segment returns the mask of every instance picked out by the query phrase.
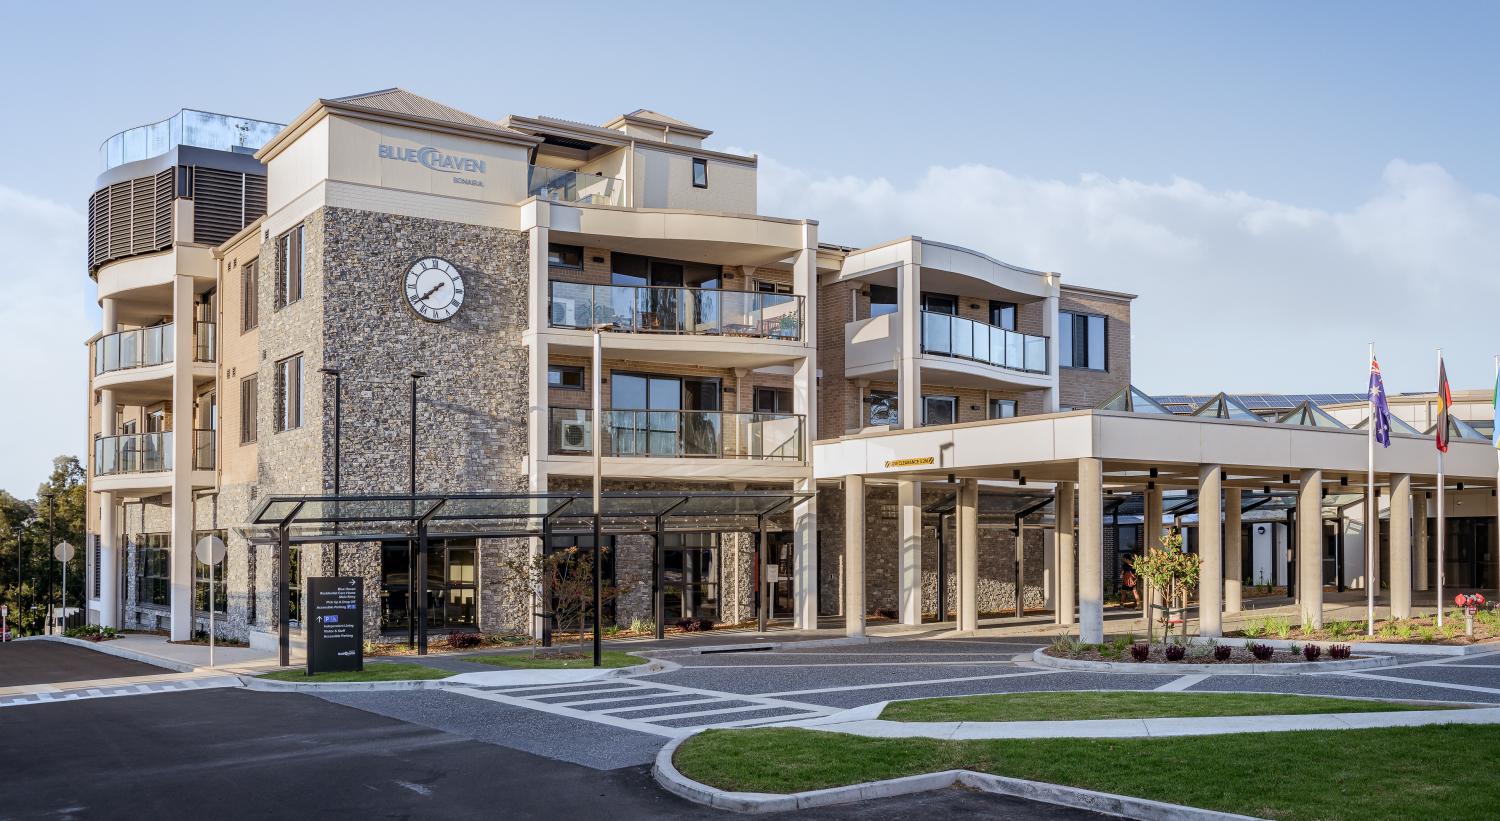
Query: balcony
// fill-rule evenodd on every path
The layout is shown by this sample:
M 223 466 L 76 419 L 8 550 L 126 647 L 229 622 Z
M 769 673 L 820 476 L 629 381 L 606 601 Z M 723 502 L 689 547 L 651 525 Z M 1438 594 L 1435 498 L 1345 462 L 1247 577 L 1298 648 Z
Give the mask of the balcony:
M 166 364 L 174 361 L 174 323 L 129 330 L 103 336 L 94 343 L 95 376 L 118 371 Z M 194 322 L 194 361 L 211 363 L 216 360 L 216 325 L 212 322 Z
M 632 333 L 740 337 L 795 341 L 802 337 L 803 298 L 797 295 L 666 286 L 592 285 L 552 280 L 549 284 L 549 324 L 555 328 L 586 329 L 605 324 L 609 330 Z
M 196 362 L 212 363 L 216 361 L 216 324 L 212 322 L 200 321 L 194 323 L 194 339 L 195 343 L 194 358 Z
M 210 471 L 216 469 L 216 431 L 211 429 L 195 429 L 193 432 L 194 436 L 193 451 L 193 470 Z
M 95 439 L 94 476 L 111 476 L 124 474 L 165 472 L 172 470 L 172 431 L 140 434 L 131 434 L 103 437 Z
M 607 409 L 603 423 L 604 457 L 746 459 L 804 461 L 803 439 L 804 419 L 802 415 L 788 414 L 685 410 L 641 410 Z M 591 410 L 552 407 L 549 411 L 549 454 L 571 456 L 592 454 Z
M 1047 373 L 1047 338 L 1014 332 L 984 323 L 940 313 L 922 311 L 922 353 L 955 357 L 1018 371 L 1041 374 Z
M 528 167 L 528 196 L 556 202 L 624 206 L 624 181 L 618 178 L 583 172 L 562 170 L 533 165 Z

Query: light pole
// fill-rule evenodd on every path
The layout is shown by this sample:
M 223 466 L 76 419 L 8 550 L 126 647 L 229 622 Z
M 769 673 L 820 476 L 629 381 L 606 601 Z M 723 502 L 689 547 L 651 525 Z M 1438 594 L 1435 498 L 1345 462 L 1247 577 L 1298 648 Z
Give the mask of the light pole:
M 593 327 L 592 378 L 592 484 L 594 560 L 593 567 L 593 666 L 602 667 L 602 569 L 603 555 L 601 530 L 602 464 L 602 333 L 606 325 L 597 324 Z
M 426 655 L 426 554 L 417 555 L 415 542 L 409 539 L 408 544 L 409 647 L 416 647 L 420 655 Z M 410 399 L 409 461 L 409 475 L 410 515 L 415 519 L 415 497 L 417 490 L 416 440 L 417 430 L 417 397 L 418 381 L 428 374 L 419 370 L 413 370 L 409 373 L 411 378 Z M 422 622 L 420 632 L 418 628 L 418 620 Z M 421 644 L 418 646 L 419 632 Z
M 51 635 L 51 621 L 53 601 L 53 578 L 55 557 L 49 555 L 48 559 L 47 586 L 47 595 L 44 613 L 44 634 Z M 55 511 L 55 493 L 48 492 L 41 494 L 48 502 L 47 539 L 46 544 L 51 545 L 54 537 Z
M 337 498 L 340 494 L 341 464 L 340 454 L 341 436 L 341 372 L 338 368 L 322 367 L 319 372 L 334 377 L 334 428 L 332 493 Z M 334 541 L 333 550 L 333 576 L 340 576 L 340 543 Z M 335 501 L 335 519 L 338 515 L 337 504 Z M 334 526 L 336 535 L 338 526 L 337 521 Z

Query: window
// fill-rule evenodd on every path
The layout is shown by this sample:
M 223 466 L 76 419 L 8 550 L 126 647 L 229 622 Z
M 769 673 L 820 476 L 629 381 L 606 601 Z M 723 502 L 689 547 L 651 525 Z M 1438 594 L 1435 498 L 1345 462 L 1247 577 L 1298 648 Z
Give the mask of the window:
M 1059 313 L 1059 328 L 1060 366 L 1107 371 L 1106 345 L 1107 333 L 1106 318 L 1102 316 L 1064 312 Z
M 791 391 L 787 389 L 765 388 L 754 388 L 753 409 L 755 413 L 765 413 L 788 414 L 793 413 L 793 400 Z
M 866 419 L 866 424 L 870 426 L 889 426 L 894 427 L 899 425 L 899 409 L 898 396 L 896 392 L 879 390 L 871 390 L 866 397 L 865 403 L 867 408 Z
M 301 299 L 303 294 L 303 285 L 305 254 L 304 239 L 304 225 L 299 225 L 277 238 L 277 307 L 283 307 Z
M 991 300 L 989 306 L 989 325 L 1012 331 L 1016 331 L 1016 319 L 1017 305 L 1013 303 Z
M 692 161 L 692 183 L 695 188 L 708 188 L 708 173 L 707 160 L 702 158 L 694 158 Z
M 995 399 L 991 398 L 989 402 L 989 419 L 1001 419 L 1014 418 L 1017 414 L 1017 400 L 1011 399 Z
M 957 298 L 950 295 L 922 293 L 922 310 L 930 312 L 944 314 L 951 316 L 957 316 L 958 310 Z
M 571 245 L 549 244 L 548 249 L 548 264 L 552 267 L 583 269 L 583 247 Z
M 159 408 L 148 412 L 145 418 L 145 427 L 147 433 L 154 433 L 165 432 L 165 408 Z
M 136 547 L 136 603 L 170 607 L 170 535 L 166 533 L 137 534 L 134 540 Z
M 198 560 L 195 555 L 193 562 L 194 566 L 194 610 L 204 612 L 208 610 L 210 580 L 210 566 Z M 225 582 L 225 562 L 222 560 L 214 565 L 212 572 L 213 592 L 213 610 L 218 613 L 227 612 L 227 594 Z M 216 536 L 221 539 L 226 539 L 227 535 L 224 530 L 194 532 L 193 538 L 195 546 L 203 537 Z
M 91 535 L 93 558 L 92 598 L 97 599 L 101 598 L 101 586 L 102 541 L 100 534 Z
M 754 290 L 761 293 L 780 294 L 793 294 L 793 289 L 790 284 L 764 280 L 756 280 Z
M 242 321 L 241 325 L 242 333 L 258 327 L 258 260 L 250 260 L 241 266 L 241 303 Z
M 870 317 L 874 317 L 887 314 L 894 314 L 898 309 L 898 295 L 897 288 L 893 286 L 871 285 L 869 287 L 871 304 L 870 309 Z
M 276 430 L 283 431 L 299 428 L 303 425 L 303 356 L 299 354 L 276 363 Z
M 301 571 L 302 557 L 301 546 L 290 549 L 288 557 L 290 572 L 287 580 L 289 623 L 294 626 L 300 626 L 302 613 L 302 575 Z
M 953 424 L 957 422 L 957 396 L 923 396 L 923 414 L 922 425 L 940 425 Z
M 555 365 L 550 365 L 548 369 L 548 384 L 550 388 L 569 390 L 583 390 L 585 372 L 583 366 Z
M 240 441 L 242 445 L 257 441 L 258 427 L 257 411 L 258 407 L 258 376 L 253 374 L 241 379 L 239 412 L 240 416 Z

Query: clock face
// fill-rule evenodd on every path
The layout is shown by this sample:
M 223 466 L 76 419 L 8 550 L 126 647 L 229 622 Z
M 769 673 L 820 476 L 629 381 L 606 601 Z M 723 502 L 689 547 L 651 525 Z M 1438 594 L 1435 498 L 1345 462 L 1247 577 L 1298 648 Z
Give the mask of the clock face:
M 440 258 L 428 257 L 416 261 L 406 272 L 403 283 L 404 296 L 411 308 L 422 318 L 432 321 L 444 321 L 453 317 L 462 306 L 465 294 L 464 283 L 458 270 L 449 262 Z

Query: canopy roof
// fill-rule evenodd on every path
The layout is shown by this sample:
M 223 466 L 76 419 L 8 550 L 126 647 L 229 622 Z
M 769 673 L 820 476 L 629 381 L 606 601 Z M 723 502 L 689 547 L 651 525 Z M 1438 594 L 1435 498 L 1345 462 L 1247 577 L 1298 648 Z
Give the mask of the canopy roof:
M 1450 413 L 1448 417 L 1449 424 L 1448 429 L 1449 438 L 1476 441 L 1489 441 L 1490 437 L 1479 432 L 1474 426 Z M 1437 427 L 1435 423 L 1426 432 L 1427 436 L 1435 433 Z
M 1298 425 L 1325 428 L 1348 429 L 1346 426 L 1316 404 L 1309 400 L 1301 403 L 1276 419 L 1277 424 Z
M 1129 385 L 1099 406 L 1097 410 L 1122 411 L 1136 413 L 1161 414 L 1172 415 L 1170 410 L 1134 385 Z
M 1223 392 L 1219 392 L 1192 411 L 1191 416 L 1263 422 L 1262 418 L 1247 407 L 1242 401 Z
M 1389 415 L 1388 417 L 1392 431 L 1398 433 L 1412 435 L 1422 435 L 1414 426 L 1397 416 L 1393 415 Z M 1356 430 L 1365 430 L 1369 423 L 1370 417 L 1368 415 L 1352 428 Z

